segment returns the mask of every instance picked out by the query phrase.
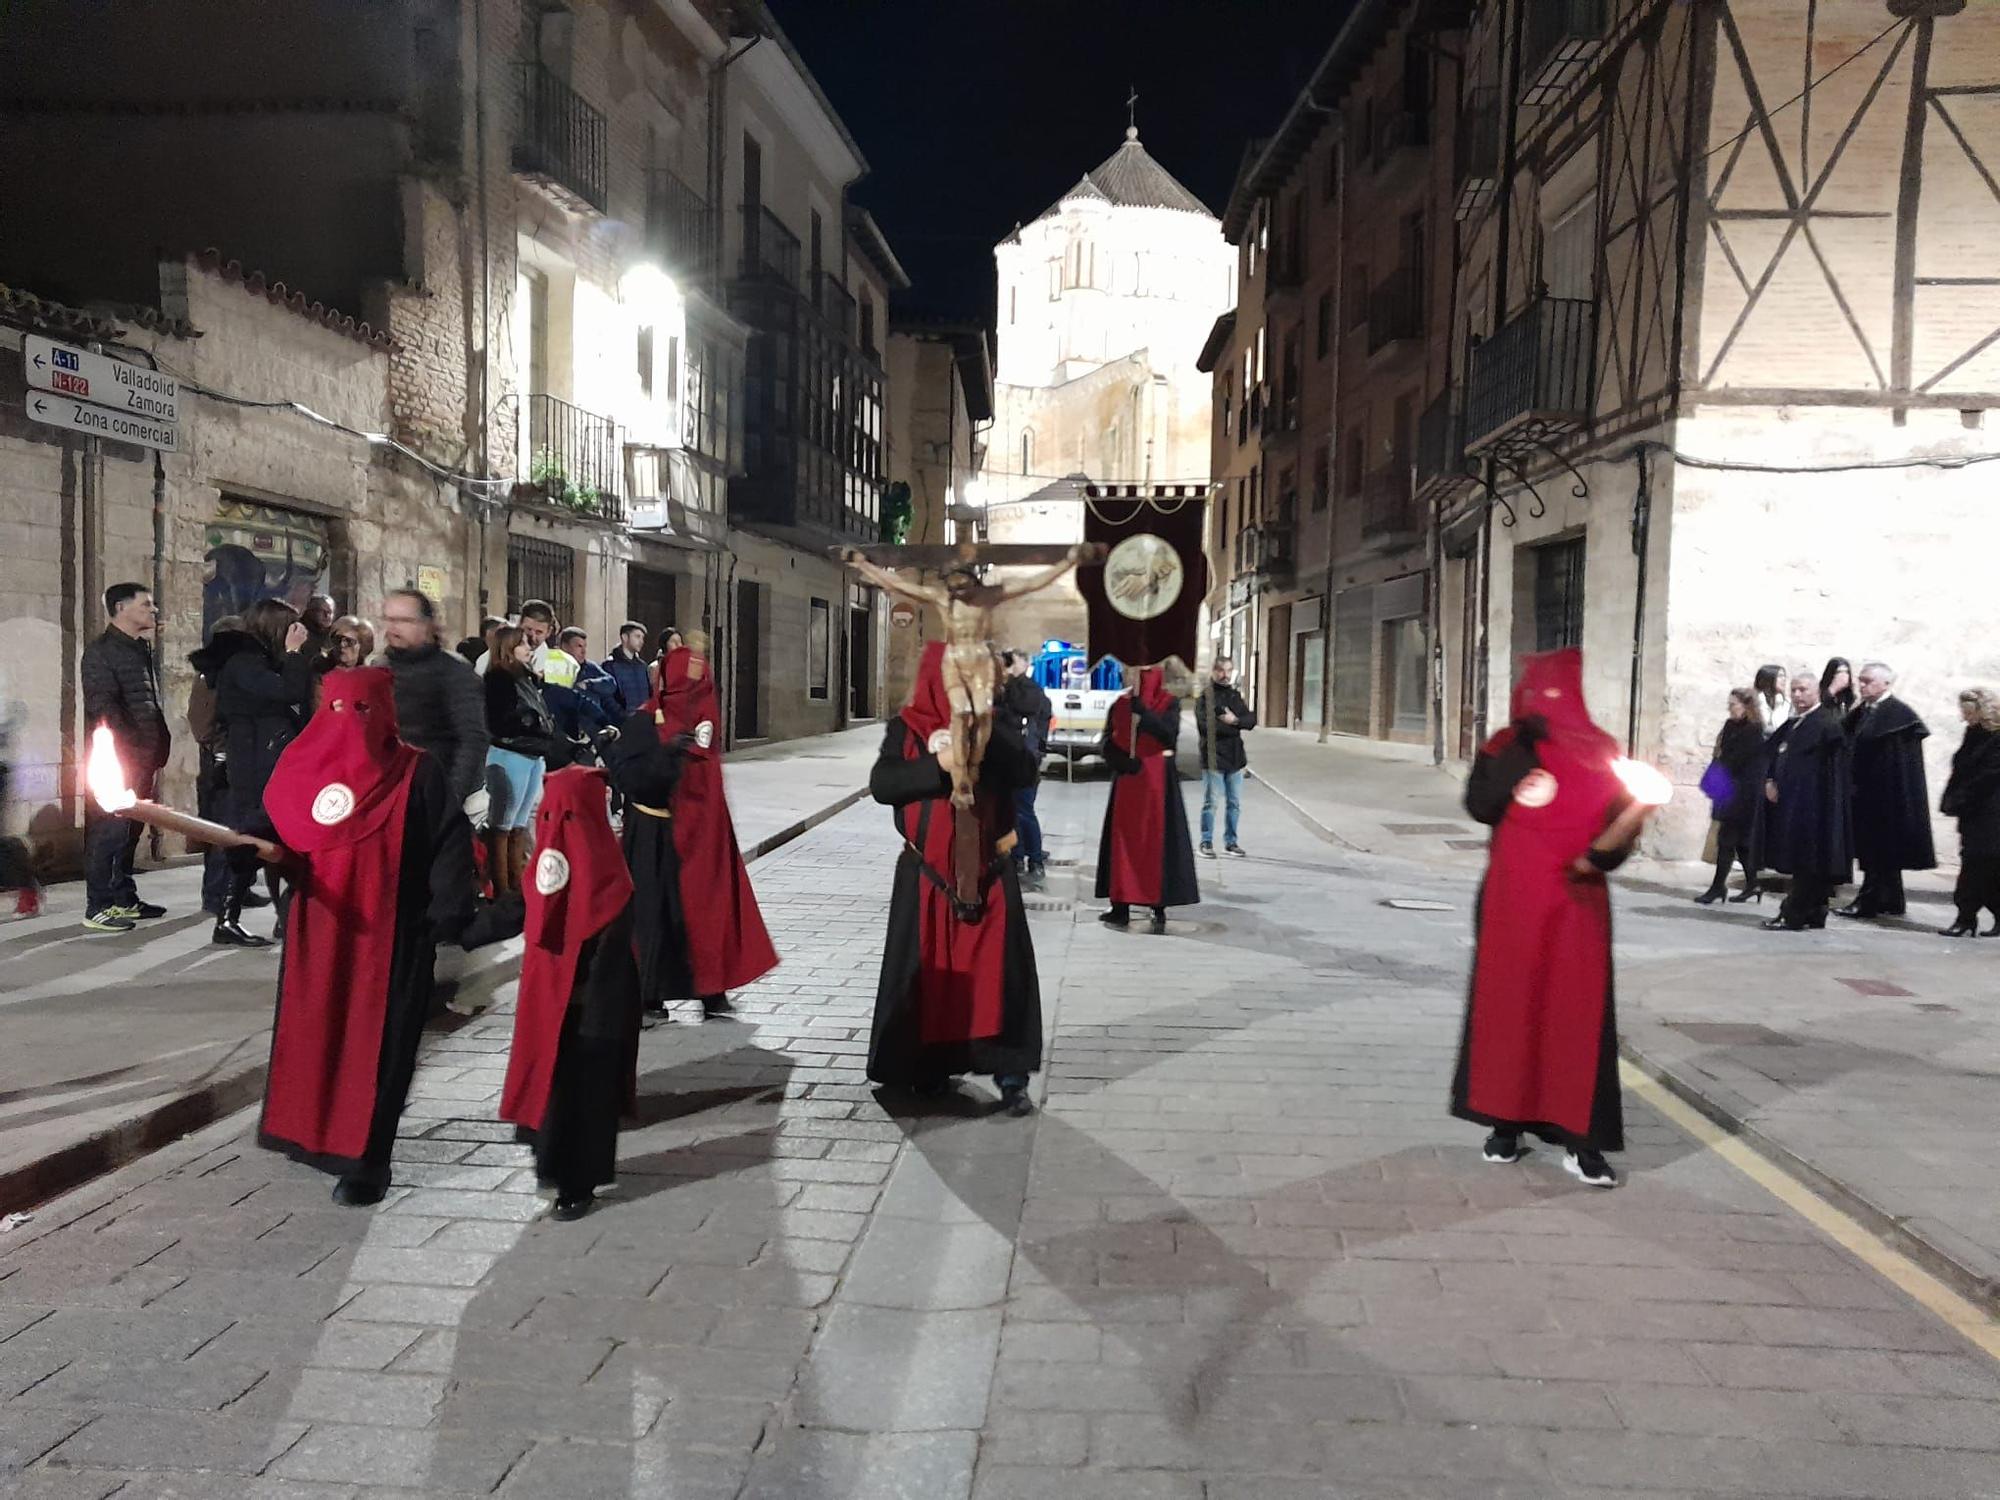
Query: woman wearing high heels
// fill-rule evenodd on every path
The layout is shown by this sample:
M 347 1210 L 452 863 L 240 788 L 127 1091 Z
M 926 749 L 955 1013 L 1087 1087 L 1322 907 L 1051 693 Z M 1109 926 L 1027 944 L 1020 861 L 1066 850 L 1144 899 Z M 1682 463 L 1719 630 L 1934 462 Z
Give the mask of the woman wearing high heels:
M 1987 688 L 1972 688 L 1959 694 L 1959 705 L 1966 727 L 1960 748 L 1954 753 L 1950 775 L 1939 809 L 1958 821 L 1961 844 L 1961 868 L 1954 894 L 1958 917 L 1941 935 L 1949 937 L 1975 936 L 1981 907 L 1994 914 L 1995 924 L 1985 935 L 2000 936 L 2000 696 Z
M 1764 736 L 1756 690 L 1737 688 L 1729 693 L 1728 715 L 1715 741 L 1712 760 L 1701 785 L 1709 797 L 1717 826 L 1715 874 L 1710 887 L 1695 899 L 1698 904 L 1711 905 L 1725 896 L 1730 868 L 1740 858 L 1744 875 L 1743 891 L 1732 902 L 1748 901 L 1761 895 L 1751 853 L 1752 827 L 1761 788 L 1764 757 Z

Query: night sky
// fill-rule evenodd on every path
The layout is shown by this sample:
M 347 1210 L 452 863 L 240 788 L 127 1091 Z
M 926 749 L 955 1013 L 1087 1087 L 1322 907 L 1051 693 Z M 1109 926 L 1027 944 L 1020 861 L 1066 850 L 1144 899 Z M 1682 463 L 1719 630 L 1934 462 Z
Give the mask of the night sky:
M 1348 0 L 769 0 L 776 15 L 860 146 L 871 170 L 853 193 L 876 217 L 916 286 L 896 303 L 900 313 L 990 319 L 994 295 L 991 247 L 1015 222 L 1031 220 L 1124 140 L 1127 92 L 1138 89 L 1138 127 L 1147 150 L 1219 215 L 1225 203 L 1246 141 L 1273 130 L 1335 33 Z

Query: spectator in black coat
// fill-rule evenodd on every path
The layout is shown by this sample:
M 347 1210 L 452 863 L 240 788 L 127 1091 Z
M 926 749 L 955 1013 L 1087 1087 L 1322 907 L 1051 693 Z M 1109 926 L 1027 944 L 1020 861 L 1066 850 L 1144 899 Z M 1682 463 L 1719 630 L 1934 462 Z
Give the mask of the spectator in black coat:
M 620 628 L 618 644 L 602 663 L 616 683 L 620 719 L 642 709 L 651 696 L 652 687 L 645 650 L 647 629 L 641 622 L 629 621 Z
M 1212 666 L 1210 679 L 1197 698 L 1195 708 L 1204 793 L 1201 820 L 1200 854 L 1215 858 L 1213 839 L 1215 806 L 1219 795 L 1225 804 L 1224 848 L 1228 854 L 1240 857 L 1246 855 L 1238 840 L 1241 788 L 1247 767 L 1247 752 L 1242 735 L 1256 727 L 1256 717 L 1233 684 L 1233 661 L 1227 656 L 1217 656 Z
M 168 759 L 170 736 L 160 699 L 151 642 L 159 615 L 150 590 L 143 584 L 128 582 L 112 585 L 103 596 L 108 622 L 105 632 L 82 651 L 80 673 L 86 729 L 108 726 L 129 788 L 140 799 L 153 797 L 156 776 Z M 86 930 L 102 933 L 130 932 L 136 921 L 164 916 L 166 909 L 140 900 L 133 867 L 142 825 L 104 812 L 86 798 Z
M 227 769 L 221 804 L 223 820 L 236 830 L 272 840 L 277 836 L 263 805 L 264 791 L 281 753 L 297 735 L 306 717 L 314 686 L 308 631 L 295 608 L 281 601 L 265 598 L 246 609 L 241 630 L 218 631 L 207 647 L 193 654 L 190 661 L 215 693 L 214 713 L 224 742 Z M 262 947 L 268 942 L 241 927 L 241 912 L 261 866 L 253 850 L 230 850 L 231 881 L 224 910 L 215 923 L 212 941 L 220 945 Z M 279 931 L 282 935 L 283 907 L 280 903 Z
M 2000 936 L 2000 695 L 1986 688 L 1972 688 L 1959 694 L 1959 707 L 1966 726 L 1964 737 L 1953 757 L 1951 773 L 1941 800 L 1940 811 L 1957 819 L 1961 843 L 1961 868 L 1955 892 L 1956 921 L 1940 933 L 1946 937 L 1972 936 L 1977 930 L 1978 913 L 1983 906 L 1996 920 L 1983 936 Z
M 1043 882 L 1046 877 L 1046 853 L 1036 805 L 1040 768 L 1045 756 L 1054 713 L 1048 696 L 1031 675 L 1031 659 L 1019 650 L 1003 652 L 1004 679 L 1000 701 L 1001 707 L 1021 728 L 1022 741 L 1034 773 L 1028 782 L 1014 791 L 1016 842 L 1013 855 L 1017 873 L 1033 882 Z
M 1930 731 L 1913 709 L 1892 691 L 1897 676 L 1886 664 L 1870 661 L 1858 673 L 1860 703 L 1846 715 L 1844 726 L 1851 744 L 1854 797 L 1854 845 L 1864 877 L 1855 901 L 1838 913 L 1851 919 L 1905 914 L 1904 871 L 1934 869 L 1936 862 L 1922 743 Z
M 484 779 L 488 741 L 484 700 L 478 675 L 460 657 L 444 651 L 437 643 L 435 604 L 417 590 L 397 590 L 387 595 L 383 615 L 386 662 L 392 674 L 399 732 L 404 741 L 431 754 L 445 772 L 452 798 L 459 804 L 480 788 Z
M 1703 776 L 1702 789 L 1709 796 L 1716 825 L 1716 858 L 1714 878 L 1709 888 L 1694 900 L 1699 904 L 1713 904 L 1725 896 L 1730 868 L 1740 857 L 1744 872 L 1744 891 L 1732 901 L 1755 900 L 1761 892 L 1751 855 L 1752 830 L 1762 789 L 1766 745 L 1757 690 L 1739 688 L 1730 691 L 1728 715 L 1716 739 L 1711 764 Z
M 1836 709 L 1821 700 L 1818 682 L 1801 672 L 1790 683 L 1794 716 L 1767 744 L 1766 808 L 1760 825 L 1763 850 L 1758 866 L 1792 875 L 1792 887 L 1778 915 L 1762 924 L 1767 930 L 1823 930 L 1831 891 L 1851 879 L 1854 854 L 1849 743 Z

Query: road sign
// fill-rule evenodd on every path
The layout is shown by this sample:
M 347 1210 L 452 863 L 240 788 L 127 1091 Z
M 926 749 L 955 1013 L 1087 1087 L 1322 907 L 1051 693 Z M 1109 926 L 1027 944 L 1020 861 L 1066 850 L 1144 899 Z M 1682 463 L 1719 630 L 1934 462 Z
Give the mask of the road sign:
M 898 601 L 891 606 L 889 614 L 891 626 L 898 628 L 908 628 L 914 624 L 917 616 L 915 607 L 906 601 Z
M 26 398 L 27 414 L 34 421 L 76 432 L 170 452 L 177 451 L 177 428 L 171 423 L 71 400 L 67 397 L 30 390 Z
M 178 422 L 179 381 L 161 372 L 30 334 L 24 339 L 24 356 L 29 386 L 167 424 Z

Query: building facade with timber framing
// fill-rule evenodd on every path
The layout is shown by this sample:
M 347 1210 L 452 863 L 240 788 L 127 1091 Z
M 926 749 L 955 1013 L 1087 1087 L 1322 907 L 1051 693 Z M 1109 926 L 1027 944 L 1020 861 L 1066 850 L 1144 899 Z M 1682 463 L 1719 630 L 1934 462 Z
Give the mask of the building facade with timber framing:
M 1449 190 L 1449 219 L 1431 230 L 1453 263 L 1437 290 L 1449 307 L 1426 321 L 1425 394 L 1409 481 L 1432 543 L 1426 602 L 1435 651 L 1430 726 L 1446 757 L 1464 759 L 1503 721 L 1521 654 L 1581 644 L 1593 714 L 1683 788 L 1655 833 L 1661 854 L 1693 855 L 1708 818 L 1697 784 L 1730 689 L 1767 661 L 1816 672 L 1833 655 L 1889 661 L 1901 674 L 1898 690 L 1930 722 L 1933 789 L 1956 742 L 1957 691 L 2000 677 L 2000 601 L 1985 554 L 1995 529 L 1988 468 L 1964 460 L 2000 451 L 2000 26 L 1964 0 L 1503 0 L 1457 5 L 1363 0 L 1331 48 L 1396 49 L 1397 28 L 1427 17 L 1438 108 L 1425 148 Z M 1349 166 L 1345 222 L 1384 224 L 1394 204 Z M 1350 91 L 1315 101 L 1353 131 L 1363 108 Z M 1357 398 L 1343 368 L 1333 428 L 1344 433 Z M 1333 653 L 1336 697 L 1344 664 L 1336 610 Z

